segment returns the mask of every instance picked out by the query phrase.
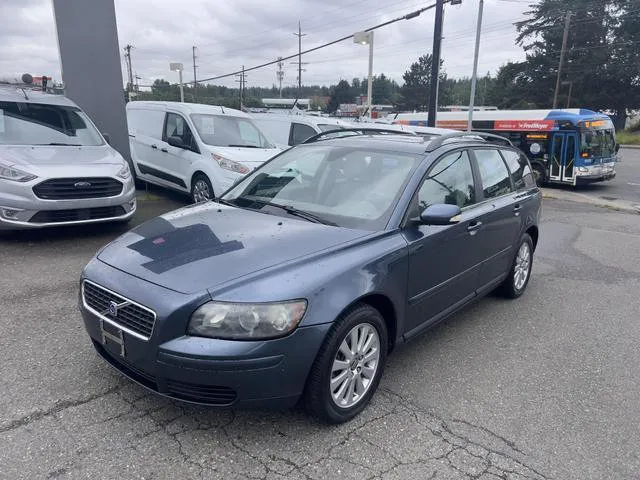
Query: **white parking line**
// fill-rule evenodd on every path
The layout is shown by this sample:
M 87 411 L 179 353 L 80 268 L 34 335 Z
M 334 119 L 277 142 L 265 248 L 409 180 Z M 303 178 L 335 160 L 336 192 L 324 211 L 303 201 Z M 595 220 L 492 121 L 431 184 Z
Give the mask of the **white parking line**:
M 628 182 L 628 185 L 633 186 L 640 186 L 640 183 Z

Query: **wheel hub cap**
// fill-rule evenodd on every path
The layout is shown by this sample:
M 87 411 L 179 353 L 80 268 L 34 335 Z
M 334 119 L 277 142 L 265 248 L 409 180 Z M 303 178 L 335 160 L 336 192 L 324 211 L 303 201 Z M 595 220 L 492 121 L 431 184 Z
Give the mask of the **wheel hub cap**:
M 379 365 L 380 351 L 380 342 L 377 330 L 371 324 L 360 324 L 353 328 L 345 337 L 341 343 L 335 356 L 330 376 L 330 390 L 333 401 L 339 408 L 349 408 L 360 402 L 371 386 L 376 374 Z
M 531 262 L 531 255 L 530 248 L 528 243 L 523 243 L 520 248 L 516 257 L 516 261 L 514 271 L 514 285 L 517 290 L 521 290 L 524 286 L 527 280 L 529 273 Z

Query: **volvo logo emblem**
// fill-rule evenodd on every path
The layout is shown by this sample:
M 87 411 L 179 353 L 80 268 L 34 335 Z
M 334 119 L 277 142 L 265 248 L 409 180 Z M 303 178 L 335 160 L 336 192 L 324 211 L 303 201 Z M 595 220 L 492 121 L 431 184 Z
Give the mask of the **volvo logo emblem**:
M 115 302 L 114 301 L 110 301 L 108 310 L 109 314 L 117 318 L 119 305 Z
M 80 182 L 76 182 L 74 185 L 75 188 L 86 188 L 91 187 L 91 182 L 81 181 Z

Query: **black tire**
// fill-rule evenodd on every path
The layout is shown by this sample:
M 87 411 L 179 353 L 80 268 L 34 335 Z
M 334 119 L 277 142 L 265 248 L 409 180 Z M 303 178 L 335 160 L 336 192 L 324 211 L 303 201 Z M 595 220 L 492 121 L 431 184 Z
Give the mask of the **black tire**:
M 194 203 L 202 202 L 207 200 L 202 200 L 200 197 L 196 198 L 199 195 L 196 191 L 196 185 L 200 182 L 204 182 L 210 193 L 208 200 L 212 200 L 215 199 L 215 194 L 209 178 L 205 175 L 201 173 L 195 174 L 192 180 L 191 191 L 191 198 Z
M 533 172 L 536 182 L 537 186 L 545 186 L 547 183 L 547 176 L 545 167 L 537 163 L 532 165 Z
M 307 412 L 325 422 L 335 424 L 349 421 L 363 411 L 375 392 L 382 376 L 387 357 L 388 335 L 384 319 L 376 309 L 366 304 L 360 304 L 353 307 L 343 314 L 332 327 L 326 337 L 315 360 L 308 377 L 304 395 L 304 401 Z M 351 330 L 360 325 L 366 328 L 367 324 L 376 330 L 379 342 L 379 354 L 377 366 L 370 383 L 362 397 L 350 408 L 339 407 L 333 400 L 330 385 L 333 363 L 339 348 Z
M 519 298 L 524 292 L 529 282 L 533 265 L 533 253 L 534 251 L 533 242 L 529 234 L 524 233 L 521 238 L 517 246 L 511 268 L 507 277 L 498 290 L 501 295 L 507 298 L 514 299 Z M 516 273 L 519 263 L 519 255 L 524 244 L 528 245 L 528 269 L 523 283 L 520 285 L 516 278 Z

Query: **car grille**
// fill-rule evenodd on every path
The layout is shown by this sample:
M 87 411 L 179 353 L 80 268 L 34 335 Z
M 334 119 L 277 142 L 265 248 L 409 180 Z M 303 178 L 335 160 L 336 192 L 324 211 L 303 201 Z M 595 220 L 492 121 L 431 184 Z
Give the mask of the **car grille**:
M 100 315 L 110 320 L 123 328 L 136 333 L 145 339 L 149 339 L 153 330 L 156 318 L 156 313 L 145 307 L 133 303 L 125 297 L 116 294 L 104 288 L 90 282 L 84 280 L 83 287 L 83 296 L 85 304 Z M 116 316 L 110 313 L 110 305 L 112 302 L 118 305 Z
M 104 178 L 64 178 L 47 180 L 33 187 L 34 194 L 39 198 L 50 200 L 73 199 L 102 198 L 116 196 L 122 192 L 123 188 L 123 183 L 115 179 L 106 177 Z
M 39 211 L 28 221 L 31 223 L 57 223 L 103 219 L 118 217 L 123 216 L 126 212 L 122 206 L 111 206 L 109 207 L 100 207 L 79 209 L 51 210 Z
M 228 405 L 234 402 L 236 398 L 236 392 L 232 389 L 228 387 L 204 385 L 199 385 L 171 380 L 166 380 L 167 392 L 169 396 L 183 400 L 214 405 Z

